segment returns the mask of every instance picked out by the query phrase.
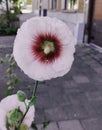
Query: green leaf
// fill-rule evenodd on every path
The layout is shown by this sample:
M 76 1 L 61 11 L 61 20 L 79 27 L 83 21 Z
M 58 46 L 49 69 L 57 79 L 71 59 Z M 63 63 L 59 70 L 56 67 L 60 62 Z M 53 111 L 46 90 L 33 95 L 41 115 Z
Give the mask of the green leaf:
M 11 109 L 11 110 L 7 112 L 7 117 L 6 115 L 7 118 L 6 119 L 8 123 L 8 125 L 13 127 L 14 129 L 17 128 L 18 124 L 21 120 L 23 116 L 23 114 L 20 110 L 19 108 L 14 108 L 16 109 Z
M 24 102 L 26 99 L 26 95 L 23 91 L 19 90 L 17 93 L 17 94 L 19 101 Z
M 6 54 L 6 56 L 5 56 L 7 60 L 12 56 L 10 54 Z
M 15 73 L 11 73 L 10 76 L 12 79 L 16 79 L 17 77 Z
M 6 61 L 10 63 L 13 61 L 13 55 L 11 54 L 6 54 L 5 58 L 6 56 Z
M 34 97 L 33 96 L 29 103 L 29 105 L 30 107 L 34 105 L 36 102 L 36 98 Z
M 19 84 L 20 83 L 20 79 L 18 78 L 15 79 L 15 84 Z
M 6 97 L 7 96 L 11 95 L 14 89 L 10 87 L 8 87 L 8 88 L 5 92 Z
M 43 122 L 43 129 L 47 128 L 50 123 L 50 121 L 45 121 L 47 122 Z
M 76 4 L 77 0 L 70 0 L 70 2 L 71 6 Z
M 2 1 L 3 0 L 0 0 L 0 4 Z
M 38 130 L 36 123 L 33 122 L 31 126 L 31 128 L 35 129 L 33 130 Z
M 6 84 L 9 86 L 11 86 L 13 84 L 9 79 Z
M 21 124 L 20 129 L 21 130 L 29 130 L 27 125 L 25 124 Z
M 3 64 L 4 62 L 4 60 L 2 59 L 0 59 L 0 64 Z
M 9 68 L 5 71 L 9 74 L 11 73 L 11 69 Z
M 10 67 L 15 67 L 16 65 L 15 61 L 14 60 L 11 64 L 10 62 Z

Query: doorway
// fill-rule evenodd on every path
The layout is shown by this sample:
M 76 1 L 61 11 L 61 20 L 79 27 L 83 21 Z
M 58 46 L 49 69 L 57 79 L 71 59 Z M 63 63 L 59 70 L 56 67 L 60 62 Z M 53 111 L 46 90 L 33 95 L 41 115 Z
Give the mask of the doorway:
M 89 5 L 89 10 L 88 25 L 88 43 L 93 43 L 97 45 L 102 47 L 102 10 L 101 12 L 102 8 L 102 0 L 90 0 Z
M 57 8 L 57 0 L 52 0 L 52 10 L 56 10 Z

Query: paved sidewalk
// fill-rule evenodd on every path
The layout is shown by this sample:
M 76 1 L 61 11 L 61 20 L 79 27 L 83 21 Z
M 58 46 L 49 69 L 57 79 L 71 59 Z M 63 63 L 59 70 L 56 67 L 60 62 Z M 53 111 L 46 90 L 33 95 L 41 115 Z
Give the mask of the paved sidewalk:
M 35 122 L 39 123 L 40 124 L 46 120 L 50 120 L 51 124 L 48 126 L 47 130 L 102 130 L 102 63 L 94 58 L 95 55 L 101 54 L 92 48 L 88 46 L 84 45 L 86 46 L 77 46 L 76 52 L 75 55 L 75 60 L 71 70 L 68 74 L 63 77 L 55 79 L 48 81 L 42 82 L 39 84 L 37 96 L 38 96 L 37 100 L 36 109 Z M 30 79 L 22 73 L 20 71 L 17 67 L 15 71 L 19 78 L 22 80 L 20 85 L 16 87 L 16 90 L 20 88 L 21 89 L 28 93 L 27 88 L 28 83 L 32 86 L 34 81 Z M 6 87 L 5 82 L 6 78 L 3 78 L 6 65 L 1 65 L 0 68 L 0 92 L 3 91 L 0 94 L 0 98 L 4 96 L 4 91 Z M 1 48 L 0 51 L 0 56 L 3 57 L 6 53 L 10 53 L 12 52 L 12 48 Z M 39 130 L 40 130 L 41 125 L 39 125 L 39 126 Z

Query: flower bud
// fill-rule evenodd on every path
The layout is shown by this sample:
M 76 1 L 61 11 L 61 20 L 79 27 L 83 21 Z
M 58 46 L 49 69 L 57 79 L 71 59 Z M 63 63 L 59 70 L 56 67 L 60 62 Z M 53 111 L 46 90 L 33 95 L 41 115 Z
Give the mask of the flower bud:
M 26 99 L 26 95 L 23 91 L 19 90 L 17 93 L 17 94 L 19 101 L 24 102 Z
M 6 118 L 8 126 L 12 127 L 13 126 L 17 127 L 19 122 L 20 122 L 23 116 L 23 113 L 18 109 L 14 109 L 10 111 L 7 113 L 7 120 Z
M 25 124 L 21 124 L 20 129 L 21 130 L 29 130 L 27 125 Z

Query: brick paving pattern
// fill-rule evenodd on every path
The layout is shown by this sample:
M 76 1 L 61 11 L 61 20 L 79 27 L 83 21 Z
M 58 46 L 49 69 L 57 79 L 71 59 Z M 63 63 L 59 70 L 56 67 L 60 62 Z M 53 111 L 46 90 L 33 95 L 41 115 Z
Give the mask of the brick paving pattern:
M 37 97 L 36 111 L 35 120 L 38 124 L 39 130 L 41 129 L 41 125 L 40 124 L 46 120 L 50 120 L 51 122 L 47 129 L 48 130 L 94 130 L 99 129 L 97 130 L 102 130 L 102 124 L 101 126 L 102 116 L 102 64 L 94 58 L 94 54 L 96 57 L 96 50 L 95 50 L 89 46 L 85 45 L 83 46 L 78 46 L 76 47 L 75 60 L 71 69 L 69 73 L 63 77 L 59 78 L 53 79 L 52 80 L 39 83 L 39 85 L 37 95 L 38 99 Z M 21 77 L 21 81 L 20 85 L 15 88 L 16 90 L 21 89 L 28 93 L 27 86 L 28 84 L 33 85 L 34 81 L 30 79 L 24 74 L 20 71 L 18 67 L 14 70 L 20 79 Z M 1 91 L 0 96 L 1 99 L 4 95 L 4 91 L 6 87 L 5 83 L 6 79 L 4 77 L 5 72 L 7 65 L 1 65 L 0 68 L 0 93 Z M 4 47 L 0 48 L 0 57 L 4 58 L 5 54 L 8 53 L 12 53 L 12 48 L 10 47 L 2 48 Z

